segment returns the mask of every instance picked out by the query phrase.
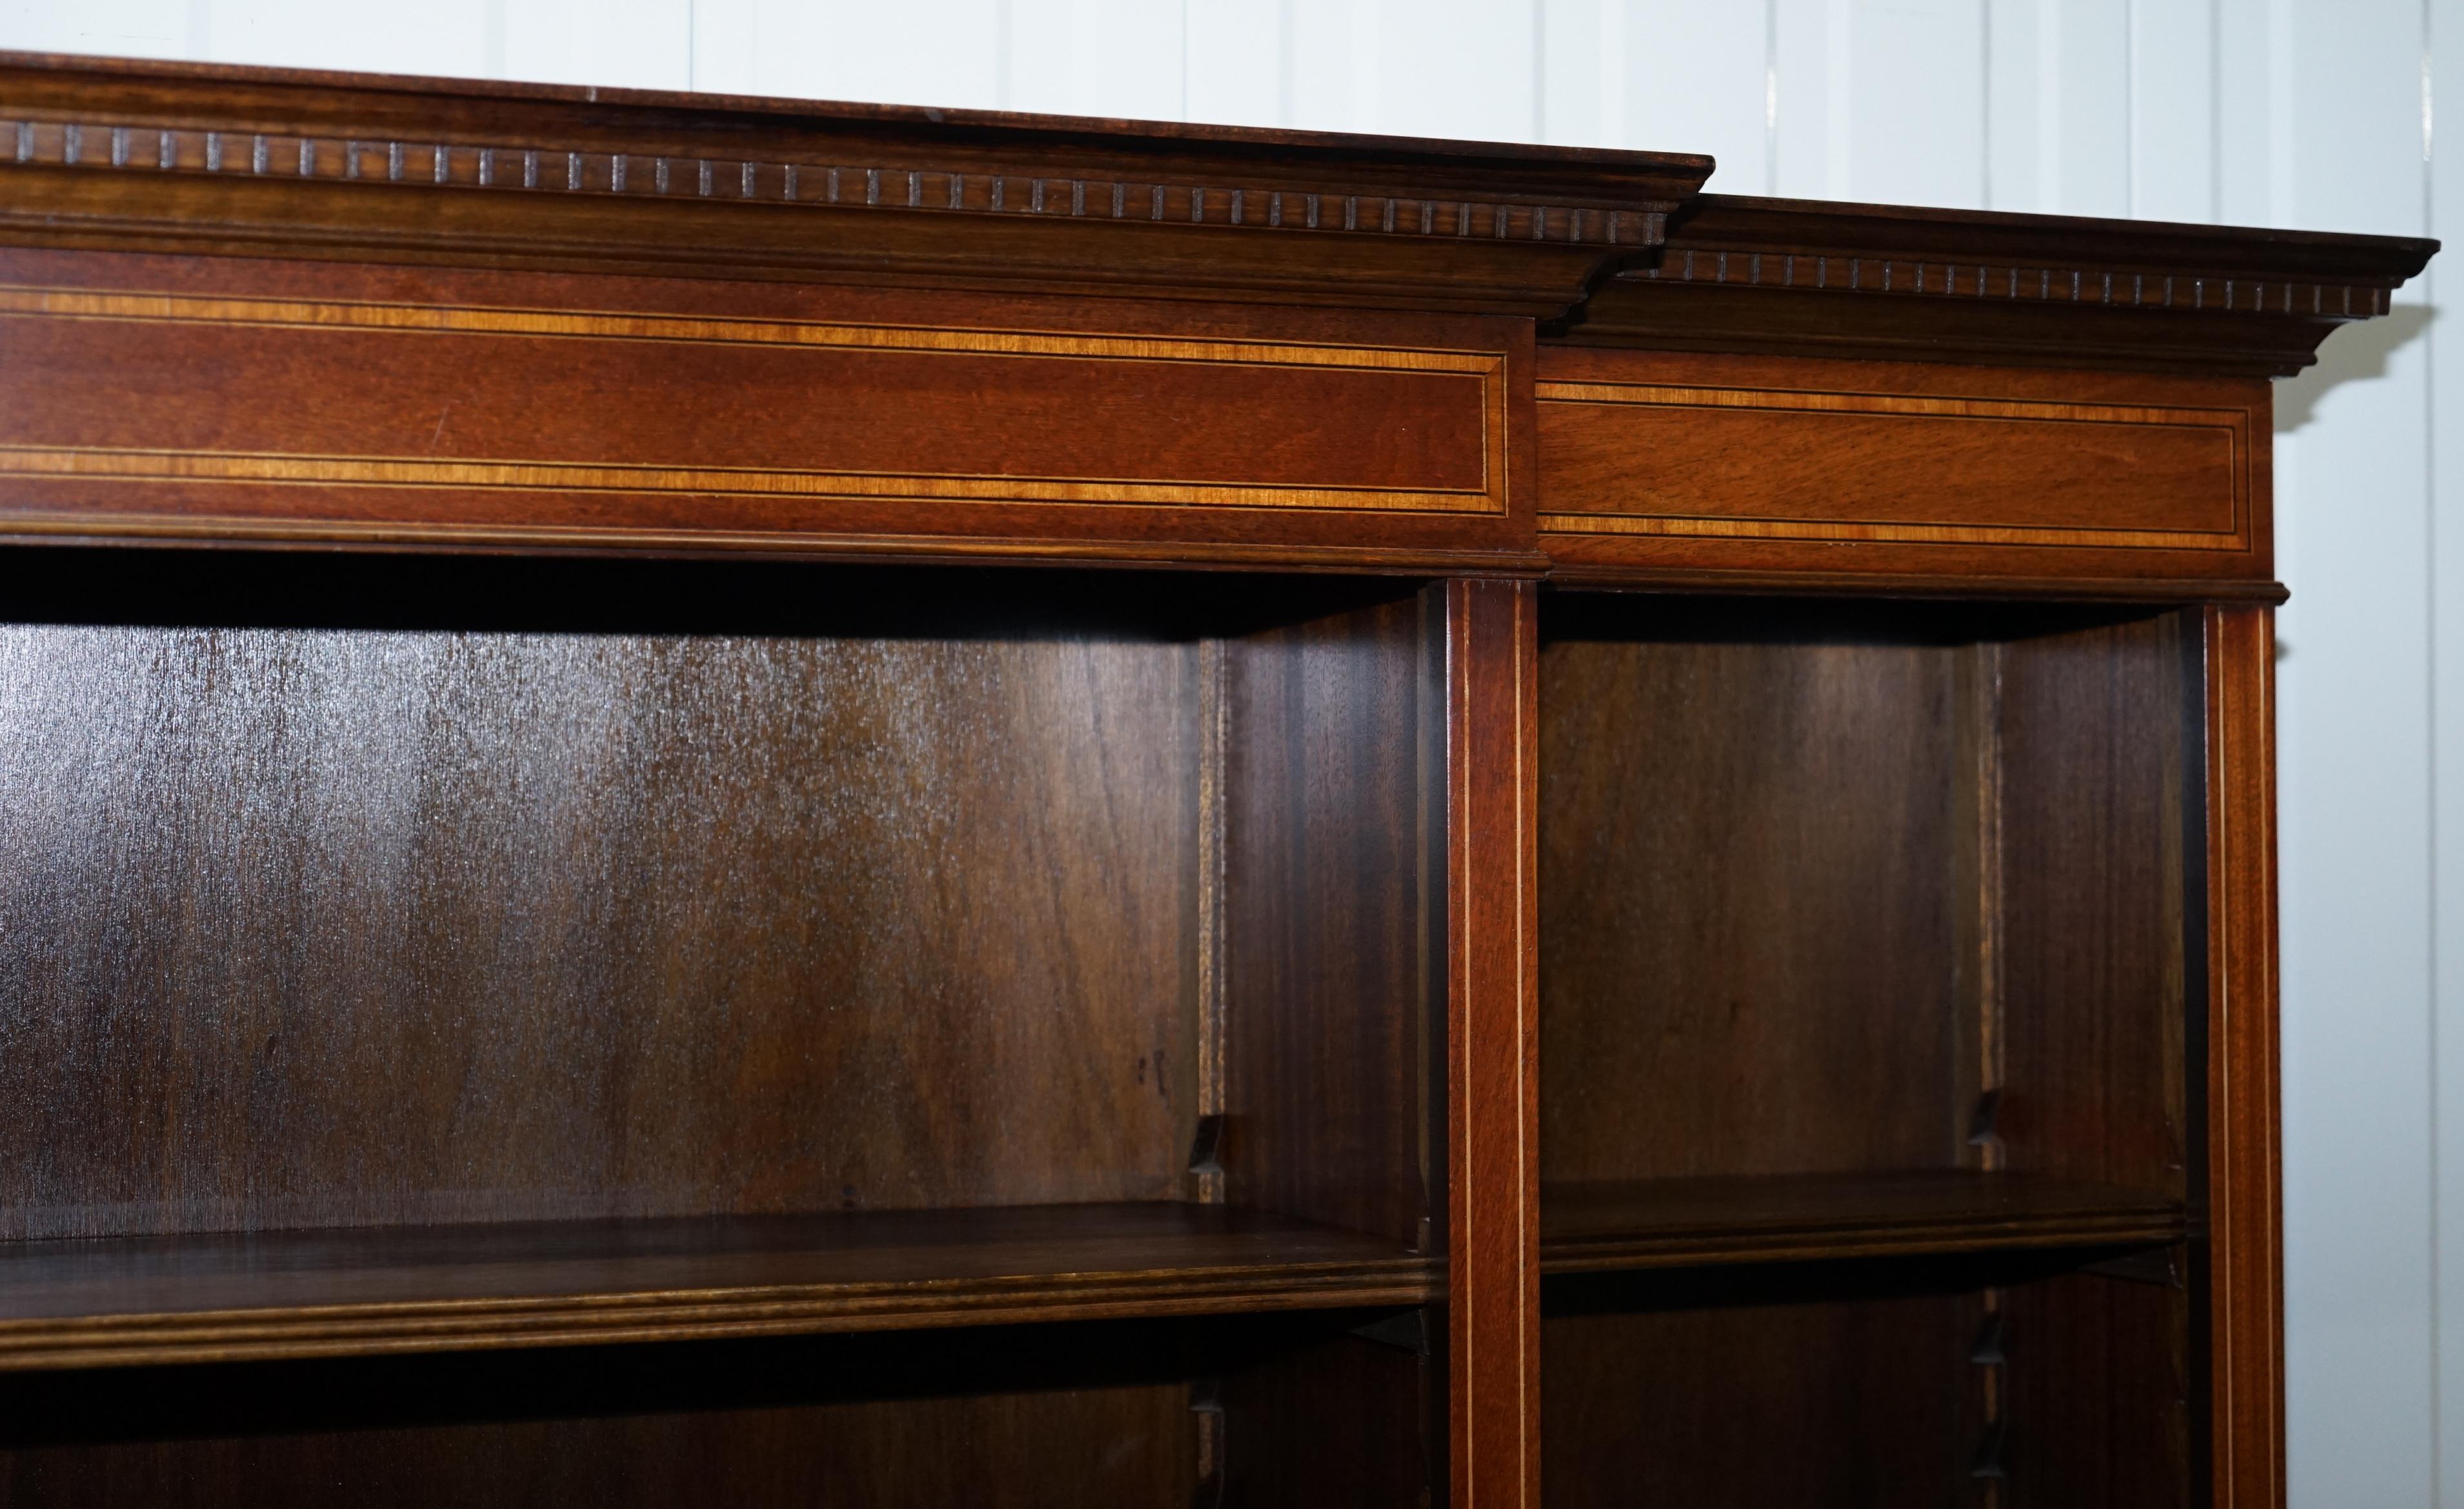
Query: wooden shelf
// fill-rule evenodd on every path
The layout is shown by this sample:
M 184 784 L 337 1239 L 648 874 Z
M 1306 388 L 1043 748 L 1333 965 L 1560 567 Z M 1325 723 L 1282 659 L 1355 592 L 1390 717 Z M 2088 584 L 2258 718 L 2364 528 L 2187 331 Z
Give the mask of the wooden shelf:
M 1422 1302 L 1439 1292 L 1442 1264 L 1377 1237 L 1223 1207 L 1148 1203 L 872 1213 L 810 1216 L 517 1224 L 29 1242 L 0 1246 L 0 1369 L 357 1354 Z
M 2182 1202 L 2149 1192 L 2035 1175 L 1943 1171 L 1581 1182 L 1546 1185 L 1542 1193 L 1543 1273 L 1581 1273 L 1656 1267 L 2024 1249 L 2148 1245 L 2179 1241 L 2189 1230 Z

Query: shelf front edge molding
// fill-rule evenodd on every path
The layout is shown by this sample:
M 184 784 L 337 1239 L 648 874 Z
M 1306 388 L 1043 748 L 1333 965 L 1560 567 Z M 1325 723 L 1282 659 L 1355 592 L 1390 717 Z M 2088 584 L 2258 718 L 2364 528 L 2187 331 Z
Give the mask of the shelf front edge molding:
M 1243 1272 L 1216 1276 L 1177 1274 L 1155 1282 L 1090 1280 L 966 1288 L 944 1296 L 828 1286 L 494 1301 L 447 1301 L 182 1316 L 115 1318 L 106 1323 L 33 1323 L 0 1324 L 0 1371 L 660 1341 L 1092 1320 L 1258 1313 L 1280 1310 L 1419 1305 L 1442 1297 L 1441 1264 L 1424 1258 L 1353 1269 L 1290 1273 L 1271 1281 Z
M 1243 1223 L 1214 1208 L 1088 1206 L 737 1220 L 311 1232 L 11 1244 L 0 1266 L 0 1371 L 241 1360 L 1421 1304 L 1443 1294 L 1443 1261 L 1354 1234 L 1268 1218 Z
M 0 54 L 0 237 L 30 244 L 826 280 L 1393 306 L 1560 317 L 1599 273 L 1661 239 L 1668 217 L 1711 171 L 1707 157 L 928 109 Z
M 2393 291 L 2423 269 L 2438 243 L 2425 239 L 1704 195 L 1687 202 L 1651 259 L 1610 279 L 1561 334 L 1569 342 L 1695 350 L 2281 376 L 2311 364 L 2319 345 L 2339 324 L 2388 314 Z
M 1922 1173 L 1827 1177 L 1705 1178 L 1545 1188 L 1541 1269 L 1548 1274 L 1601 1273 L 1654 1268 L 1991 1252 L 2082 1250 L 2172 1244 L 2196 1235 L 2195 1224 L 2179 1199 L 2072 1181 L 1992 1174 Z

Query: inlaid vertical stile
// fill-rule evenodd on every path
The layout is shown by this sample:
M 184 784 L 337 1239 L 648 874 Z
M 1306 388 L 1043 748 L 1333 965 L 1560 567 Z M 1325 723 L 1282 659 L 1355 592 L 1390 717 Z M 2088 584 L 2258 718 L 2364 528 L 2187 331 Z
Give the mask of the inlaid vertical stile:
M 2214 1503 L 2233 1509 L 2276 1509 L 2284 1502 L 2283 1389 L 2277 950 L 2275 802 L 2274 610 L 2266 607 L 2211 606 L 2206 610 L 2209 1002 L 2208 1112 Z
M 1538 1023 L 1537 927 L 1538 591 L 1533 582 L 1460 579 L 1447 584 L 1448 1126 L 1450 1447 L 1455 1509 L 1515 1509 L 1539 1503 Z

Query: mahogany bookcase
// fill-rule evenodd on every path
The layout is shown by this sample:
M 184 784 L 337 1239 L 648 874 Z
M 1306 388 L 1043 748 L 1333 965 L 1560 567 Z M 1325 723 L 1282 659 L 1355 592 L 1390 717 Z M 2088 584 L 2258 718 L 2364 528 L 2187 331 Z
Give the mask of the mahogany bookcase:
M 1696 157 L 0 55 L 0 1497 L 10 1502 L 2267 1505 L 2281 1500 L 2268 385 L 2425 265 L 2431 242 L 1720 198 Z

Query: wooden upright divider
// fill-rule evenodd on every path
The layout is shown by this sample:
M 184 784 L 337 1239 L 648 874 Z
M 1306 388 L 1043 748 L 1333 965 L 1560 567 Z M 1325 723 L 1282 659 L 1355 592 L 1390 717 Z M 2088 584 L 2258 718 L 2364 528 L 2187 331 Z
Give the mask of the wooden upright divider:
M 1539 1488 L 1539 1265 L 1536 772 L 1537 743 L 1537 587 L 1522 580 L 1457 580 L 1447 585 L 1448 878 L 1449 1356 L 1453 1402 L 1451 1452 L 1458 1505 L 1536 1504 Z
M 2275 1509 L 2284 1501 L 2283 1375 L 2277 885 L 2274 610 L 2212 607 L 2205 613 L 2208 730 L 2210 1056 L 2208 1094 L 2214 1495 L 2216 1503 Z
M 2427 264 L 2430 241 L 1723 197 L 1703 156 L 0 55 L 0 1498 L 11 1503 L 1089 1503 L 1588 1509 L 1635 1502 L 2279 1509 L 2283 1499 L 2269 387 Z

